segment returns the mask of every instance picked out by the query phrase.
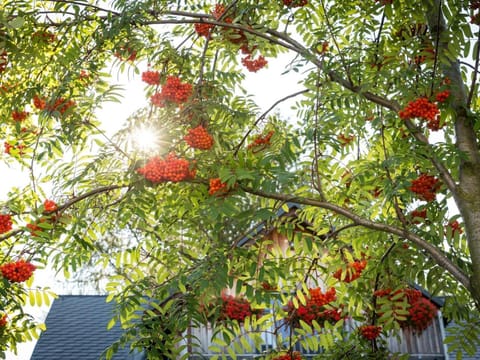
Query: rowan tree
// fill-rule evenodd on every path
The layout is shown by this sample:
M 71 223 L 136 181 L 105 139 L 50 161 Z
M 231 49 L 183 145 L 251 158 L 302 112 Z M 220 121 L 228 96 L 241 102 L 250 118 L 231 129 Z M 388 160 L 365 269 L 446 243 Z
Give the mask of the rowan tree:
M 28 186 L 12 189 L 2 200 L 0 224 L 0 266 L 21 267 L 23 276 L 16 281 L 2 270 L 0 300 L 0 352 L 35 335 L 40 328 L 21 310 L 26 300 L 39 304 L 50 301 L 50 291 L 32 287 L 28 264 L 73 274 L 88 265 L 103 266 L 111 274 L 105 290 L 119 305 L 118 320 L 129 330 L 108 353 L 124 343 L 147 350 L 149 358 L 180 357 L 179 339 L 187 327 L 214 321 L 223 337 L 212 342 L 218 352 L 228 340 L 249 337 L 260 343 L 259 330 L 273 329 L 279 343 L 291 344 L 268 355 L 273 358 L 297 357 L 290 345 L 299 340 L 312 349 L 325 348 L 334 357 L 345 350 L 332 339 L 346 335 L 358 355 L 363 352 L 386 357 L 378 334 L 410 325 L 409 310 L 421 307 L 428 313 L 430 306 L 402 298 L 401 305 L 395 303 L 413 283 L 425 288 L 433 295 L 446 297 L 443 315 L 464 325 L 452 347 L 463 345 L 467 350 L 479 339 L 480 281 L 480 157 L 478 143 L 479 2 L 475 1 L 430 0 L 356 1 L 297 0 L 171 1 L 87 1 L 83 0 L 3 1 L 0 13 L 0 136 L 4 143 L 3 163 L 22 169 L 30 180 Z M 129 102 L 110 78 L 120 73 L 143 79 L 146 107 L 134 109 L 125 126 L 114 136 L 107 135 L 95 111 L 108 101 Z M 265 88 L 243 89 L 244 78 L 258 75 L 281 59 L 289 59 L 284 72 L 297 74 L 298 82 L 290 88 L 275 88 L 275 72 L 267 91 L 278 91 L 278 101 L 261 110 L 249 95 Z M 251 227 L 260 223 L 289 236 L 292 248 L 283 254 L 268 246 L 269 240 L 259 240 L 249 247 L 241 246 Z M 322 307 L 335 289 L 335 311 L 313 318 L 299 310 L 308 305 Z M 145 128 L 157 139 L 153 148 L 132 147 L 132 133 Z M 345 316 L 363 322 L 356 337 L 340 333 Z M 278 331 L 283 317 L 296 327 L 285 340 Z M 293 202 L 296 214 L 281 219 L 276 214 Z M 234 300 L 221 295 L 224 288 L 233 287 L 242 298 Z M 321 278 L 324 293 L 307 285 Z M 276 109 L 287 103 L 293 110 L 286 114 Z M 276 311 L 258 316 L 268 303 Z M 378 302 L 394 310 L 378 312 Z M 301 337 L 316 331 L 315 342 Z M 224 352 L 233 357 L 233 347 Z

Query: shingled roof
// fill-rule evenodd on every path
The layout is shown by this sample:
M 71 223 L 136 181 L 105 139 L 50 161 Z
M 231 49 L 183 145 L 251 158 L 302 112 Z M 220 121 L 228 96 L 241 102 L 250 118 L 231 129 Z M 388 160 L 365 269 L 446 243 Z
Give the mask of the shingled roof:
M 118 323 L 108 331 L 107 325 L 113 316 L 114 304 L 106 302 L 106 296 L 86 295 L 63 295 L 54 301 L 45 321 L 47 330 L 41 334 L 32 355 L 31 360 L 98 360 L 105 349 L 121 337 L 122 330 Z M 130 354 L 128 348 L 118 350 L 113 359 L 118 360 L 137 360 L 144 359 L 143 354 Z

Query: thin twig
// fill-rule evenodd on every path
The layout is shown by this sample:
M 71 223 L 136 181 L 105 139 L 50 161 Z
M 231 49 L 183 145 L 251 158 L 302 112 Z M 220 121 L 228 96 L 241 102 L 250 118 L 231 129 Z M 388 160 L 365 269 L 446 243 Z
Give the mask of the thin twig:
M 286 96 L 278 100 L 259 117 L 250 128 L 244 136 L 238 145 L 234 153 L 235 158 L 236 157 L 242 145 L 255 127 L 267 116 L 269 112 L 273 110 L 277 105 L 289 99 L 308 92 L 309 91 L 308 89 L 304 89 L 296 92 L 292 94 Z

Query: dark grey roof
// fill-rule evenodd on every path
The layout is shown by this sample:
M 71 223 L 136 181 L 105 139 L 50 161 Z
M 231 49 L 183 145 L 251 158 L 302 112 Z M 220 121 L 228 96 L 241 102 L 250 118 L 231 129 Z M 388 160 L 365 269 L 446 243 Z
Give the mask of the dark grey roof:
M 114 313 L 114 302 L 106 303 L 106 296 L 76 295 L 64 295 L 54 300 L 45 322 L 47 329 L 41 335 L 32 354 L 31 360 L 95 360 L 99 359 L 104 350 L 121 337 L 123 331 L 118 323 L 108 331 L 107 326 Z M 128 360 L 141 359 L 142 355 L 129 353 L 129 348 L 118 350 L 113 359 L 118 360 Z

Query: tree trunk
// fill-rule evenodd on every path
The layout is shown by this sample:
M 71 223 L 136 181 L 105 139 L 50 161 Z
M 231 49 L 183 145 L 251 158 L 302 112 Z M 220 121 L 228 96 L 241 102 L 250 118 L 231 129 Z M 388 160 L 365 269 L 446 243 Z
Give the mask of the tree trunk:
M 448 63 L 442 62 L 441 71 L 444 76 L 449 78 L 451 82 L 451 89 L 452 105 L 455 116 L 456 147 L 459 151 L 460 155 L 458 184 L 452 190 L 454 199 L 464 222 L 465 232 L 470 254 L 472 266 L 472 272 L 470 276 L 470 286 L 469 290 L 479 309 L 480 309 L 480 156 L 473 118 L 469 116 L 467 91 L 461 75 L 458 61 L 452 61 Z M 437 54 L 441 54 L 448 46 L 447 26 L 441 8 L 441 0 L 425 1 L 427 8 L 427 21 Z

